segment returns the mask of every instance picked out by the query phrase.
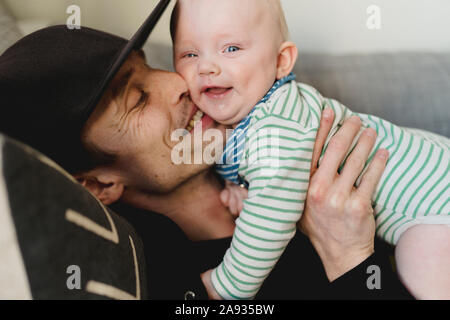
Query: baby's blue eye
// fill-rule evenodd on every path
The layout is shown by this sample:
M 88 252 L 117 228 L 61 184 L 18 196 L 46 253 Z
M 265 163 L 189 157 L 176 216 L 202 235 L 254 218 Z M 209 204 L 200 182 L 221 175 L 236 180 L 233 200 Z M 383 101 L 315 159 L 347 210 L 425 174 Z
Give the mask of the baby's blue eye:
M 185 55 L 184 56 L 184 57 L 189 58 L 197 57 L 196 56 L 196 54 L 190 53 Z
M 236 46 L 230 46 L 226 48 L 225 51 L 227 53 L 236 52 L 240 50 L 240 48 Z

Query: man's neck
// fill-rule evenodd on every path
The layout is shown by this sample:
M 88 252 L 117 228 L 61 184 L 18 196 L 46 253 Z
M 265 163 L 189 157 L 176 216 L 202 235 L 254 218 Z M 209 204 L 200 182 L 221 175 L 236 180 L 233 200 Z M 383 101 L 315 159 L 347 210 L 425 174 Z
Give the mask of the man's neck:
M 162 194 L 135 193 L 128 195 L 123 200 L 132 205 L 139 208 L 163 214 L 172 220 L 184 231 L 188 238 L 194 241 L 217 239 L 232 236 L 235 226 L 234 221 L 227 208 L 222 205 L 219 197 L 222 187 L 217 178 L 211 171 L 207 171 L 196 176 L 187 181 L 170 193 L 161 195 Z

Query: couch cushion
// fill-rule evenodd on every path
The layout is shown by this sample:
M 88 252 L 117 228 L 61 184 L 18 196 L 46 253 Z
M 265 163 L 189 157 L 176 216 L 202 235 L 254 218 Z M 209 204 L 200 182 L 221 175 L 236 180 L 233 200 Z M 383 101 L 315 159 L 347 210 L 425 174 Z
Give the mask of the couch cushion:
M 450 54 L 416 53 L 391 53 L 389 54 L 380 54 L 336 56 L 317 54 L 307 54 L 301 55 L 296 68 L 296 72 L 300 81 L 308 83 L 315 87 L 325 96 L 337 99 L 354 111 L 376 115 L 401 126 L 413 127 L 430 131 L 450 137 Z
M 121 218 L 104 206 L 69 175 L 47 158 L 24 146 L 0 135 L 0 262 L 0 299 L 134 299 L 147 297 L 147 284 L 145 272 L 145 262 L 141 242 L 133 229 Z M 80 289 L 76 289 L 79 279 Z

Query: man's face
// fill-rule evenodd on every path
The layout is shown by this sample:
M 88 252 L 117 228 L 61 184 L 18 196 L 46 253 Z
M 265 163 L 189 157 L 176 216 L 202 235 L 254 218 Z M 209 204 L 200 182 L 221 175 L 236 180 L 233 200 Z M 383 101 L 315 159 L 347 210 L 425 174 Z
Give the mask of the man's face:
M 208 168 L 208 164 L 174 164 L 171 159 L 172 149 L 180 142 L 170 139 L 174 130 L 187 128 L 198 109 L 191 101 L 185 81 L 178 74 L 152 69 L 146 64 L 143 56 L 134 51 L 115 77 L 101 101 L 89 119 L 84 129 L 83 138 L 86 143 L 100 150 L 117 155 L 117 161 L 106 169 L 118 176 L 126 188 L 147 192 L 167 192 L 173 189 L 186 180 Z M 202 121 L 203 132 L 211 128 L 220 129 L 223 133 L 226 128 L 208 120 Z M 200 144 L 197 148 L 203 149 L 206 144 Z M 193 158 L 194 146 L 190 150 Z

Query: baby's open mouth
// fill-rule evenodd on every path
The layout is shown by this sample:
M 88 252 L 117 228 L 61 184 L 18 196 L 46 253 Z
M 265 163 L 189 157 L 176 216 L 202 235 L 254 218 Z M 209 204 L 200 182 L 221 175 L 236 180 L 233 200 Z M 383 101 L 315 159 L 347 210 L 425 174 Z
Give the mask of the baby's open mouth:
M 232 87 L 225 88 L 223 87 L 206 87 L 202 89 L 202 93 L 211 98 L 221 98 L 232 90 Z
M 197 123 L 201 121 L 201 120 L 204 115 L 204 113 L 200 110 L 198 110 L 194 115 L 187 125 L 186 130 L 189 132 L 191 132 Z

